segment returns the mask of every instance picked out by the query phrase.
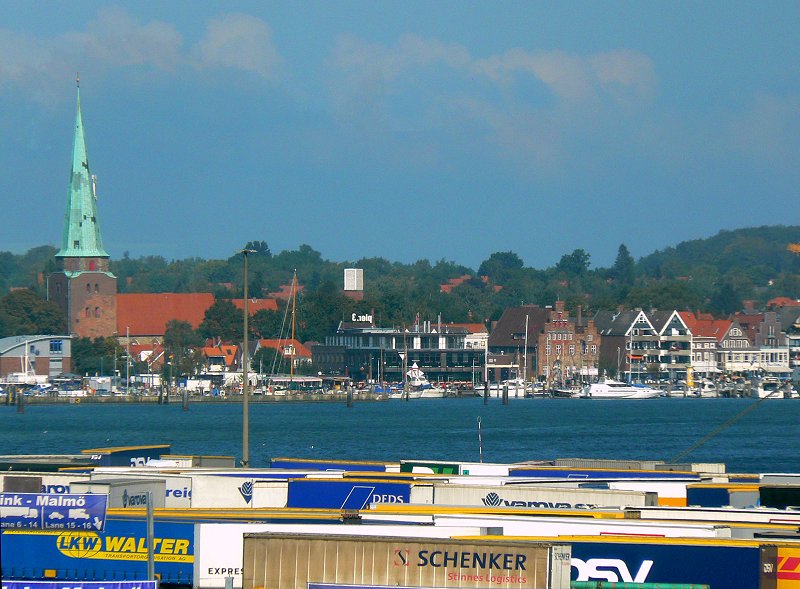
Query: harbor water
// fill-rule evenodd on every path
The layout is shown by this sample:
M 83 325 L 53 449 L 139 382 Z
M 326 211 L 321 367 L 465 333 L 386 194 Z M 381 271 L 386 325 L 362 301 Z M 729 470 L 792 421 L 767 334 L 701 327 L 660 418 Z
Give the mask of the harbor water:
M 313 403 L 293 402 L 249 405 L 250 462 L 253 467 L 266 466 L 272 457 L 390 461 L 417 459 L 498 462 L 502 463 L 561 458 L 597 458 L 669 461 L 740 414 L 757 401 L 752 399 L 682 399 L 666 398 L 642 401 L 563 399 L 512 399 L 507 406 L 493 398 L 486 406 L 481 398 L 455 399 L 434 399 L 355 403 L 349 408 L 343 403 Z M 78 453 L 84 448 L 171 443 L 173 454 L 242 456 L 242 405 L 238 403 L 213 404 L 195 403 L 184 412 L 180 404 L 86 404 L 76 405 L 28 405 L 22 414 L 13 406 L 0 406 L 0 454 L 51 454 Z M 796 472 L 800 466 L 796 452 L 800 442 L 800 400 L 769 400 L 750 410 L 679 462 L 725 462 L 729 472 Z

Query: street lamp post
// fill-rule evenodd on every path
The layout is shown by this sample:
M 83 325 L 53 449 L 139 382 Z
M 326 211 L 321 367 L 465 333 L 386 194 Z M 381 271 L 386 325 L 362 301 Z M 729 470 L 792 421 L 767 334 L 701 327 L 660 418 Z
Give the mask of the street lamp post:
M 248 337 L 248 255 L 256 250 L 246 249 L 239 250 L 243 254 L 244 260 L 244 275 L 243 280 L 244 284 L 243 317 L 243 387 L 242 391 L 243 395 L 243 432 L 242 467 L 249 467 L 249 381 L 248 368 L 249 360 Z

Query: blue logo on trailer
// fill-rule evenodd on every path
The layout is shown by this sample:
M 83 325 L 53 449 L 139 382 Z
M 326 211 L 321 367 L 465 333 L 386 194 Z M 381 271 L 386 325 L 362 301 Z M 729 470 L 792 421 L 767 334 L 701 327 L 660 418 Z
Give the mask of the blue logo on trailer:
M 410 499 L 410 491 L 411 485 L 407 483 L 390 483 L 379 481 L 354 481 L 346 479 L 338 480 L 300 479 L 289 481 L 287 507 L 300 508 L 339 509 L 357 510 L 366 509 L 371 503 L 408 503 Z
M 108 500 L 108 494 L 57 494 L 13 493 L 0 493 L 0 529 L 16 529 L 101 531 L 104 527 Z
M 701 584 L 728 589 L 751 589 L 759 586 L 760 564 L 760 552 L 758 546 L 736 547 L 722 545 L 670 544 L 668 538 L 661 543 L 644 543 L 590 542 L 572 541 L 572 581 L 599 581 L 637 583 L 656 583 Z

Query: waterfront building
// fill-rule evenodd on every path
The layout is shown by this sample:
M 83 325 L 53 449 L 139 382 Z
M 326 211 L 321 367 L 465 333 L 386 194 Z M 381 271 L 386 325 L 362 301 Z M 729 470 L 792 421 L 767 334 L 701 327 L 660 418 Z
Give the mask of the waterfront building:
M 523 306 L 506 308 L 497 322 L 492 328 L 488 341 L 488 380 L 494 382 L 523 377 L 530 381 L 535 377 L 543 375 L 543 368 L 547 363 L 539 360 L 540 356 L 537 352 L 540 348 L 539 335 L 543 332 L 544 326 L 550 316 L 551 309 L 533 305 L 521 305 Z M 527 365 L 527 375 L 523 374 Z
M 691 365 L 694 378 L 705 378 L 715 380 L 721 372 L 717 360 L 718 346 L 721 335 L 725 333 L 730 325 L 731 321 L 727 319 L 714 319 L 710 314 L 695 314 L 691 312 L 681 312 L 680 314 L 683 320 L 692 332 L 692 339 L 691 350 L 692 358 Z
M 71 372 L 72 368 L 71 349 L 71 337 L 66 335 L 20 335 L 0 339 L 0 378 L 9 383 L 32 384 L 40 380 L 44 381 L 62 374 Z
M 612 312 L 602 311 L 597 313 L 595 320 L 601 339 L 600 364 L 606 368 L 613 367 L 616 362 L 617 373 L 622 378 L 632 381 L 640 381 L 661 379 L 678 380 L 686 380 L 687 370 L 691 365 L 691 353 L 692 333 L 677 311 L 649 311 L 638 310 Z
M 77 98 L 77 112 L 74 132 L 72 161 L 65 218 L 60 249 L 56 254 L 57 270 L 48 276 L 47 287 L 47 297 L 65 310 L 68 332 L 74 335 L 93 338 L 112 336 L 116 330 L 116 308 L 117 278 L 109 269 L 109 255 L 104 248 L 101 236 L 97 206 L 97 177 L 91 173 L 81 110 L 80 91 L 78 87 Z
M 584 321 L 581 307 L 577 307 L 577 316 L 573 318 L 565 308 L 564 301 L 557 301 L 553 309 L 548 308 L 547 319 L 537 337 L 537 375 L 542 377 L 551 386 L 566 386 L 597 379 L 598 373 L 600 338 L 592 318 Z
M 467 338 L 471 332 L 469 328 L 459 325 L 427 321 L 419 321 L 408 327 L 379 327 L 374 324 L 372 315 L 361 315 L 340 323 L 335 334 L 326 337 L 324 343 L 311 348 L 314 363 L 323 374 L 348 376 L 354 380 L 402 382 L 405 373 L 415 362 L 430 381 L 454 382 L 481 382 L 484 369 L 485 349 L 466 347 Z

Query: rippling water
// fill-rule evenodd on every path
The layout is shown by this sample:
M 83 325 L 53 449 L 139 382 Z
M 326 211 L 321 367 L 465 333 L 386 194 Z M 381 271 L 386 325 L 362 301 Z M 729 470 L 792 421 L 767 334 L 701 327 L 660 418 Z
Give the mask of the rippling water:
M 282 456 L 313 458 L 394 461 L 402 458 L 479 461 L 480 453 L 477 419 L 481 419 L 483 461 L 508 462 L 566 457 L 669 460 L 756 402 L 750 399 L 660 399 L 641 401 L 605 401 L 574 399 L 539 399 L 511 400 L 507 407 L 495 398 L 486 406 L 480 398 L 355 403 L 351 409 L 341 403 L 288 403 L 250 404 L 250 465 L 266 466 L 270 458 Z M 0 406 L 0 454 L 74 453 L 93 447 L 170 443 L 174 454 L 242 456 L 242 405 L 233 403 L 196 403 L 185 413 L 179 404 L 161 405 L 118 404 L 28 405 L 22 415 L 13 407 Z M 686 457 L 681 462 L 725 462 L 731 472 L 799 471 L 797 453 L 800 440 L 800 400 L 767 400 Z

